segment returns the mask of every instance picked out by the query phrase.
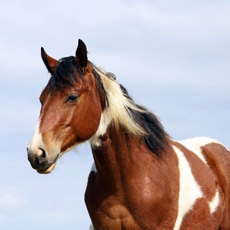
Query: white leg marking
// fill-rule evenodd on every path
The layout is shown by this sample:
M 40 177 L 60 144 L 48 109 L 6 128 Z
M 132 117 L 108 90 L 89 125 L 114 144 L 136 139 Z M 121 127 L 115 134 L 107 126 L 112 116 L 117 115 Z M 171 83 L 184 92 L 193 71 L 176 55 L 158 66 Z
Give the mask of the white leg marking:
M 216 192 L 215 196 L 211 202 L 209 202 L 210 212 L 211 214 L 215 212 L 219 204 L 219 199 L 220 201 L 219 196 L 219 192 L 217 189 Z
M 205 137 L 198 137 L 194 138 L 181 141 L 178 142 L 180 143 L 184 146 L 189 150 L 196 154 L 206 165 L 207 163 L 202 153 L 202 149 L 201 148 L 207 144 L 212 143 L 216 143 L 221 144 L 221 143 L 213 139 Z
M 178 205 L 178 213 L 176 221 L 174 228 L 174 230 L 179 230 L 184 217 L 186 213 L 190 210 L 191 210 L 197 199 L 203 197 L 203 195 L 201 190 L 192 173 L 189 163 L 185 157 L 182 151 L 180 150 L 175 146 L 173 146 L 173 148 L 177 155 L 179 163 L 180 179 L 179 184 L 180 182 Z

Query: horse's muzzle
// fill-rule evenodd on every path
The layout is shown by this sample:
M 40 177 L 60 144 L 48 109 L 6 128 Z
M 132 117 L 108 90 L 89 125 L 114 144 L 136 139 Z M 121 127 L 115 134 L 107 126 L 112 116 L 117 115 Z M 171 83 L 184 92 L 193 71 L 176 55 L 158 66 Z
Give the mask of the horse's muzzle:
M 58 158 L 59 154 L 56 157 L 53 162 L 49 162 L 48 158 L 47 157 L 46 153 L 43 149 L 39 149 L 39 153 L 41 154 L 35 153 L 28 148 L 27 149 L 28 155 L 28 159 L 33 169 L 34 168 L 39 173 L 43 174 L 50 173 L 54 168 L 56 164 L 56 162 Z

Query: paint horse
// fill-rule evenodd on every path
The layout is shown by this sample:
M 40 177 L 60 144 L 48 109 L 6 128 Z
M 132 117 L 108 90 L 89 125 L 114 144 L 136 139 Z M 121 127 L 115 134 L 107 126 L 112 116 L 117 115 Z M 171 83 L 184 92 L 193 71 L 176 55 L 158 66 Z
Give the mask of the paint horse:
M 57 60 L 47 55 L 42 47 L 41 52 L 42 58 L 51 76 L 47 85 L 40 96 L 41 106 L 40 117 L 33 136 L 28 147 L 28 158 L 33 168 L 39 173 L 50 173 L 54 168 L 58 159 L 68 150 L 83 142 L 89 140 L 94 158 L 94 165 L 89 175 L 85 198 L 86 205 L 95 230 L 209 230 L 230 230 L 230 152 L 220 143 L 209 138 L 196 138 L 178 142 L 173 142 L 165 131 L 158 118 L 144 107 L 136 104 L 123 86 L 117 82 L 114 75 L 106 72 L 96 66 L 88 60 L 86 45 L 79 39 L 76 55 Z

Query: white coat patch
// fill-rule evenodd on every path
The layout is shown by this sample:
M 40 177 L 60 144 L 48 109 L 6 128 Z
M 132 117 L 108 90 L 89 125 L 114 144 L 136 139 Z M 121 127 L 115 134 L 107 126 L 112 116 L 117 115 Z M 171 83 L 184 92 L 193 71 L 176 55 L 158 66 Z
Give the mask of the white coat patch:
M 108 109 L 104 109 L 106 110 L 102 113 L 99 126 L 96 132 L 90 139 L 90 143 L 93 148 L 98 147 L 102 144 L 101 143 L 100 136 L 101 136 L 105 134 L 109 125 L 110 124 L 112 119 L 108 116 Z
M 196 154 L 206 165 L 207 163 L 202 153 L 202 147 L 208 144 L 212 143 L 216 143 L 221 144 L 221 143 L 213 139 L 205 137 L 198 137 L 194 138 L 181 141 L 178 142 L 180 143 L 189 150 Z
M 220 198 L 219 197 L 219 192 L 217 189 L 216 192 L 215 196 L 211 202 L 209 202 L 210 212 L 211 214 L 214 213 L 219 205 Z
M 183 219 L 184 217 L 188 212 L 188 211 L 192 209 L 197 199 L 198 199 L 204 196 L 203 195 L 200 187 L 196 181 L 192 173 L 189 163 L 185 157 L 182 151 L 180 150 L 175 146 L 172 147 L 177 155 L 179 164 L 180 177 L 179 184 L 180 182 L 179 190 L 178 209 L 178 213 L 175 225 L 173 230 L 179 230 Z

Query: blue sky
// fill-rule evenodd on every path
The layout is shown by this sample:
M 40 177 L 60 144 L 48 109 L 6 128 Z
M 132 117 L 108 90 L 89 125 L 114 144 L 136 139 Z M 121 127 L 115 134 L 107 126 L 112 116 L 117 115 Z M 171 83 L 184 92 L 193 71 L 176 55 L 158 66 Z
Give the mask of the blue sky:
M 76 1 L 71 0 L 59 1 L 0 0 L 0 76 L 1 80 L 0 89 L 0 130 L 0 229 L 14 230 L 19 229 L 56 229 L 88 229 L 90 222 L 84 202 L 84 192 L 89 171 L 93 162 L 89 145 L 87 143 L 68 153 L 59 161 L 55 170 L 49 175 L 39 175 L 32 169 L 27 160 L 26 147 L 33 133 L 39 114 L 40 106 L 38 97 L 50 77 L 40 57 L 40 46 L 44 47 L 49 55 L 57 59 L 66 56 L 74 55 L 79 37 L 86 43 L 91 61 L 116 75 L 118 81 L 125 86 L 136 101 L 144 105 L 159 116 L 165 128 L 175 141 L 197 136 L 207 136 L 217 139 L 230 148 L 229 118 L 230 114 L 230 44 L 230 2 L 222 0 L 217 1 L 211 0 L 140 1 L 122 0 L 113 1 L 97 0 Z

